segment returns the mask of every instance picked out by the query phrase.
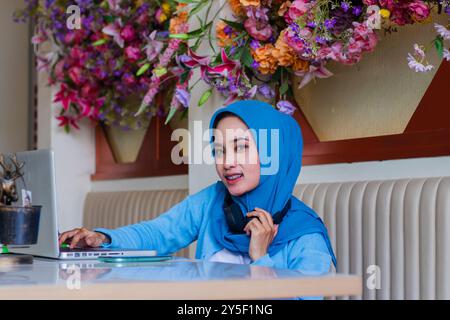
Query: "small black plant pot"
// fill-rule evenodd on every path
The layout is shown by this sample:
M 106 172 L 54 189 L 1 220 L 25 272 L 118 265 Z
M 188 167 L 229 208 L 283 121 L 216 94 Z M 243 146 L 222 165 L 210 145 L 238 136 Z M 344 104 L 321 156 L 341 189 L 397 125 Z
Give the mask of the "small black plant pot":
M 40 215 L 42 206 L 32 206 L 28 207 L 12 206 L 8 206 L 0 205 L 0 244 L 9 245 L 31 245 L 37 243 L 39 227 Z

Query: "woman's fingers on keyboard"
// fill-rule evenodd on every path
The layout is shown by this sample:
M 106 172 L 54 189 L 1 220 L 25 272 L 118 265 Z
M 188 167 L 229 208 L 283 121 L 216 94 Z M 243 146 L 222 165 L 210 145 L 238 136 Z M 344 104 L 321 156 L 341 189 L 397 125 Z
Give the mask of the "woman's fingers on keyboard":
M 67 240 L 71 238 L 78 233 L 80 229 L 78 228 L 76 229 L 72 229 L 74 230 L 67 231 L 63 233 L 59 236 L 59 245 L 61 246 Z

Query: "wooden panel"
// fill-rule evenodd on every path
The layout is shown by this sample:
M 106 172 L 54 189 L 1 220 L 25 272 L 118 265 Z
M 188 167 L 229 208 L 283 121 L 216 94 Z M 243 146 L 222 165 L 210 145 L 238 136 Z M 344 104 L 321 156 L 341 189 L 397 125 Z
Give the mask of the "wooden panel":
M 176 165 L 171 162 L 171 150 L 179 142 L 171 141 L 171 130 L 169 126 L 164 124 L 160 118 L 154 117 L 151 122 L 136 162 L 127 164 L 116 163 L 111 150 L 101 126 L 97 126 L 96 131 L 96 173 L 90 178 L 94 180 L 121 179 L 129 178 L 148 177 L 188 174 L 188 165 Z

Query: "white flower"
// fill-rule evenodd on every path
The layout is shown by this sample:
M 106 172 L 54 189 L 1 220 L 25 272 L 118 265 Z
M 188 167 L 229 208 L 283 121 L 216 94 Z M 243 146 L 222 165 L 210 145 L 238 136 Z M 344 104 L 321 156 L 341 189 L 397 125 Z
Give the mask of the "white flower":
M 422 58 L 425 58 L 425 53 L 423 49 L 423 46 L 419 46 L 416 42 L 416 44 L 414 44 L 414 48 L 415 52 L 416 55 Z
M 448 30 L 445 26 L 435 23 L 434 26 L 436 30 L 437 33 L 445 40 L 450 40 L 450 30 Z
M 416 72 L 426 72 L 431 71 L 434 67 L 433 65 L 429 64 L 425 65 L 421 62 L 417 61 L 416 58 L 409 53 L 407 58 L 409 67 Z
M 444 48 L 446 49 L 443 50 L 443 57 L 446 61 L 450 61 L 450 53 L 449 49 Z

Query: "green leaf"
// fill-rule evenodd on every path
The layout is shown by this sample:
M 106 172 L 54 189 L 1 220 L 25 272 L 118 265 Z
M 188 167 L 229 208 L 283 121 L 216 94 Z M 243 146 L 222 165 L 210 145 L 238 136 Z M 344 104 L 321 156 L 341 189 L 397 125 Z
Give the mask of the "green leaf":
M 171 119 L 172 119 L 175 114 L 177 110 L 177 108 L 171 107 L 169 111 L 169 113 L 166 119 L 165 124 L 166 126 Z
M 186 82 L 189 76 L 190 72 L 188 69 L 187 71 L 183 72 L 180 77 L 180 83 L 182 83 Z
M 155 68 L 153 72 L 156 76 L 160 77 L 165 74 L 167 73 L 167 69 L 163 67 L 158 67 L 156 68 Z
M 244 31 L 245 29 L 243 24 L 241 23 L 239 23 L 232 21 L 224 19 L 221 19 L 221 20 L 234 29 L 240 31 Z
M 198 3 L 198 0 L 176 0 L 176 2 L 183 4 L 185 4 Z
M 104 44 L 107 43 L 108 40 L 106 39 L 101 39 L 96 41 L 91 45 L 95 46 L 99 46 Z
M 107 23 L 111 23 L 114 22 L 115 18 L 112 16 L 105 16 L 104 18 Z
M 289 87 L 288 81 L 284 81 L 281 86 L 280 89 L 280 95 L 283 95 L 288 91 Z
M 199 100 L 198 105 L 199 107 L 206 103 L 210 97 L 212 93 L 212 88 L 209 89 L 203 93 L 200 99 Z
M 189 17 L 196 15 L 199 12 L 206 6 L 209 1 L 210 0 L 204 0 L 200 2 L 189 12 Z
M 209 22 L 209 23 L 202 27 L 189 32 L 187 34 L 190 40 L 191 39 L 201 36 L 212 23 L 213 22 Z
M 242 63 L 246 66 L 250 68 L 252 68 L 252 64 L 254 61 L 253 57 L 252 56 L 248 47 L 245 47 L 243 50 L 241 58 Z
M 185 33 L 181 33 L 183 34 L 169 34 L 169 38 L 176 39 L 186 40 L 189 39 L 189 35 Z
M 143 102 L 142 102 L 140 107 L 139 110 L 133 115 L 136 117 L 140 115 L 147 109 L 148 105 Z
M 441 36 L 437 36 L 435 40 L 434 39 L 434 44 L 440 58 L 441 60 L 443 57 L 443 51 L 444 47 L 443 42 L 443 38 Z
M 151 65 L 150 63 L 146 63 L 137 71 L 136 76 L 138 76 L 138 77 L 145 73 L 150 67 Z

